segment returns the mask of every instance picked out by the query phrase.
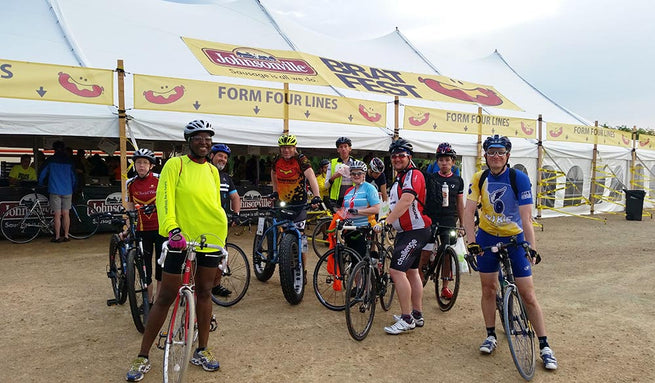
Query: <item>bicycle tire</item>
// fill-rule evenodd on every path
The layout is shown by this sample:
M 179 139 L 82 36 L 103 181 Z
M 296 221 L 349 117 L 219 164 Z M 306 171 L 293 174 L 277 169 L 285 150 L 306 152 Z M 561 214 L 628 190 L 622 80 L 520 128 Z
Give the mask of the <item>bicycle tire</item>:
M 460 285 L 460 271 L 458 259 L 458 256 L 450 246 L 446 246 L 442 254 L 439 256 L 436 269 L 434 276 L 435 290 L 435 294 L 438 305 L 441 311 L 449 311 L 454 305 L 457 298 Z M 448 287 L 452 292 L 452 298 L 448 299 L 442 296 L 441 292 L 444 287 L 445 277 L 449 282 Z M 447 274 L 446 278 L 443 274 Z
M 229 307 L 239 302 L 245 295 L 249 286 L 250 280 L 250 266 L 245 252 L 238 246 L 232 243 L 226 243 L 224 249 L 228 251 L 228 255 L 227 271 L 223 272 L 220 284 L 232 292 L 228 297 L 224 297 L 212 294 L 212 301 L 216 304 L 223 307 Z
M 380 262 L 384 262 L 382 269 L 382 274 L 380 277 L 380 283 L 376 288 L 380 297 L 380 302 L 381 306 L 384 311 L 388 311 L 391 307 L 392 302 L 395 294 L 395 285 L 390 277 L 389 270 L 391 259 L 393 252 L 393 248 L 389 247 L 384 251 L 384 258 L 380 257 Z
M 98 218 L 99 214 L 96 209 L 90 206 L 82 204 L 78 204 L 72 206 L 69 212 L 70 220 L 69 236 L 75 239 L 85 239 L 90 237 L 97 232 L 99 225 L 99 220 Z
M 280 282 L 284 297 L 292 305 L 297 305 L 302 301 L 304 294 L 305 287 L 304 274 L 304 268 L 300 259 L 301 251 L 298 244 L 298 237 L 292 232 L 282 233 L 279 250 L 279 270 Z
M 110 280 L 112 289 L 116 303 L 123 305 L 127 298 L 127 293 L 126 291 L 127 287 L 125 283 L 126 277 L 125 273 L 123 271 L 123 264 L 121 254 L 121 250 L 122 242 L 117 234 L 113 234 L 110 239 L 109 254 L 109 259 L 107 275 Z
M 525 308 L 516 286 L 512 285 L 508 285 L 505 290 L 504 303 L 503 302 L 504 314 L 503 322 L 510 351 L 515 365 L 520 375 L 525 379 L 529 381 L 534 376 L 536 360 L 535 351 L 535 344 L 534 340 L 535 334 L 527 315 Z
M 129 299 L 131 315 L 136 328 L 140 333 L 144 332 L 147 319 L 150 307 L 148 297 L 147 285 L 145 283 L 145 276 L 143 268 L 143 258 L 136 259 L 137 249 L 133 249 L 128 253 L 127 262 L 127 270 L 126 274 L 127 294 Z
M 267 231 L 271 224 L 267 219 L 264 224 L 263 235 L 254 235 L 253 246 L 253 270 L 257 279 L 264 282 L 270 279 L 275 270 L 275 264 L 273 261 L 275 245 L 273 242 L 273 235 L 272 231 Z M 264 260 L 259 254 L 266 256 Z M 266 240 L 262 239 L 264 235 L 266 235 Z
M 375 283 L 373 279 L 373 271 L 367 260 L 361 260 L 354 268 L 347 284 L 346 297 L 346 322 L 349 333 L 354 340 L 361 341 L 366 338 L 372 326 L 375 313 L 377 295 Z
M 41 221 L 38 216 L 31 211 L 27 211 L 28 207 L 23 205 L 19 205 L 11 208 L 5 212 L 0 220 L 0 228 L 2 233 L 5 238 L 14 243 L 21 244 L 29 242 L 33 240 L 39 235 L 41 228 Z
M 164 348 L 163 379 L 164 383 L 179 383 L 183 381 L 185 373 L 193 352 L 193 344 L 195 336 L 195 308 L 194 297 L 191 291 L 187 289 L 182 289 L 175 301 L 168 330 L 168 334 Z
M 327 230 L 332 222 L 332 218 L 321 218 L 317 223 L 312 233 L 312 248 L 315 254 L 320 259 L 324 253 L 329 249 L 329 243 L 327 239 L 323 239 L 324 234 L 327 235 Z
M 315 267 L 313 275 L 313 288 L 318 301 L 327 308 L 334 311 L 341 311 L 345 309 L 345 291 L 347 287 L 347 281 L 352 269 L 361 259 L 360 255 L 352 249 L 341 245 L 334 249 L 330 249 L 320 258 Z M 343 269 L 339 271 L 340 276 L 337 277 L 334 272 L 330 273 L 328 269 L 328 260 L 331 255 L 336 263 L 335 252 L 342 259 Z

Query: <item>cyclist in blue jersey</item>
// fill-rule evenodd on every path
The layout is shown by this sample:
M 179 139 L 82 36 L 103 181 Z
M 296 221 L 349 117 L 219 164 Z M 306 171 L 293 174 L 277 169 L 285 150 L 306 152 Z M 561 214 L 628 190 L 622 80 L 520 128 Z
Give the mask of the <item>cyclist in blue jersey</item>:
M 529 241 L 531 261 L 527 259 L 525 251 L 521 246 L 510 249 L 509 253 L 517 287 L 526 307 L 531 322 L 539 339 L 540 354 L 545 368 L 551 370 L 557 369 L 557 361 L 548 343 L 543 315 L 535 294 L 531 268 L 537 257 L 535 236 L 532 224 L 532 193 L 529 178 L 522 172 L 516 170 L 516 186 L 518 193 L 513 190 L 508 163 L 512 144 L 507 137 L 496 135 L 486 138 L 483 145 L 485 160 L 490 172 L 480 188 L 478 184 L 483 171 L 478 172 L 474 175 L 470 185 L 464 216 L 464 226 L 466 230 L 469 253 L 477 255 L 477 260 L 482 289 L 481 306 L 487 333 L 487 337 L 479 348 L 482 354 L 491 354 L 497 346 L 497 340 L 495 329 L 496 288 L 498 283 L 499 260 L 488 250 L 483 253 L 482 248 L 494 245 L 500 242 L 509 242 L 510 237 L 516 235 L 519 242 Z M 478 202 L 482 204 L 478 234 L 474 238 L 474 217 Z

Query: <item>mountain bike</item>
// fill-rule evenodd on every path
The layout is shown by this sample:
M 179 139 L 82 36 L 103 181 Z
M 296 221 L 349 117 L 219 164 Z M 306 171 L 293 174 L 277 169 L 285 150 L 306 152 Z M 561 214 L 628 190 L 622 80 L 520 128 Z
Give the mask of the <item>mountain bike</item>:
M 45 207 L 49 203 L 46 197 L 37 193 L 36 189 L 32 188 L 33 196 L 31 193 L 23 199 L 22 204 L 13 207 L 7 210 L 0 220 L 0 229 L 5 238 L 12 242 L 20 244 L 29 242 L 35 239 L 41 232 L 54 235 L 54 217 L 49 209 Z M 99 226 L 101 213 L 98 213 L 93 207 L 82 204 L 72 205 L 69 213 L 70 219 L 69 237 L 76 239 L 85 239 L 95 234 Z
M 424 287 L 430 279 L 433 281 L 435 286 L 435 294 L 437 302 L 441 311 L 449 311 L 454 305 L 458 295 L 460 283 L 460 268 L 457 255 L 452 244 L 441 243 L 439 232 L 439 227 L 447 229 L 450 237 L 449 243 L 454 243 L 458 235 L 458 232 L 462 232 L 463 228 L 453 227 L 437 226 L 433 231 L 433 241 L 434 245 L 430 255 L 429 262 L 422 267 L 422 271 L 424 276 L 423 283 Z
M 515 281 L 511 265 L 508 249 L 519 246 L 523 247 L 526 252 L 526 257 L 530 257 L 530 250 L 528 241 L 518 242 L 515 235 L 506 243 L 499 243 L 482 249 L 489 251 L 500 260 L 499 285 L 496 299 L 497 309 L 502 320 L 510 351 L 515 365 L 520 375 L 527 380 L 531 380 L 535 371 L 535 332 L 529 320 L 527 312 Z M 467 260 L 472 268 L 477 271 L 477 264 L 473 255 L 468 255 Z M 535 264 L 540 262 L 540 256 L 538 256 Z
M 379 242 L 374 239 L 374 228 L 369 226 L 364 232 L 367 243 L 365 256 L 352 270 L 347 283 L 345 308 L 346 314 L 346 322 L 350 335 L 356 340 L 361 341 L 367 336 L 371 328 L 375 314 L 376 303 L 378 299 L 383 310 L 389 310 L 396 289 L 389 275 L 389 267 L 393 249 L 389 247 L 385 248 L 381 246 L 377 248 L 377 254 L 371 250 L 373 243 L 384 244 L 386 235 L 385 231 L 389 230 L 383 219 L 375 226 L 383 231 Z
M 107 300 L 107 305 L 110 306 L 118 304 L 123 305 L 127 299 L 126 271 L 127 269 L 127 256 L 129 249 L 129 244 L 122 239 L 120 235 L 118 233 L 111 235 L 109 249 L 109 258 L 106 272 L 107 276 L 110 280 L 114 298 Z M 112 225 L 122 225 L 124 222 L 122 217 L 116 217 L 110 214 Z
M 182 278 L 182 284 L 178 290 L 178 294 L 172 306 L 170 323 L 167 331 L 160 333 L 160 340 L 165 339 L 163 347 L 158 343 L 157 347 L 164 349 L 163 382 L 182 382 L 197 341 L 197 327 L 195 301 L 195 285 L 193 279 L 194 263 L 197 251 L 204 249 L 217 249 L 221 254 L 206 254 L 212 256 L 220 257 L 222 261 L 218 268 L 225 268 L 225 258 L 229 256 L 223 247 L 212 243 L 208 243 L 208 239 L 214 242 L 221 242 L 218 237 L 211 235 L 202 235 L 195 241 L 187 241 L 186 256 Z M 168 253 L 180 254 L 184 251 L 169 250 L 167 240 L 162 247 L 162 254 L 158 263 L 163 267 Z M 216 327 L 213 323 L 210 331 L 214 331 Z
M 280 284 L 285 298 L 290 304 L 295 305 L 300 303 L 304 295 L 305 285 L 304 267 L 302 261 L 302 253 L 306 243 L 306 238 L 296 226 L 293 220 L 301 209 L 308 208 L 309 204 L 287 206 L 283 202 L 280 206 L 258 210 L 259 217 L 256 234 L 253 243 L 253 267 L 256 278 L 263 282 L 269 280 L 275 269 L 275 265 L 279 263 Z

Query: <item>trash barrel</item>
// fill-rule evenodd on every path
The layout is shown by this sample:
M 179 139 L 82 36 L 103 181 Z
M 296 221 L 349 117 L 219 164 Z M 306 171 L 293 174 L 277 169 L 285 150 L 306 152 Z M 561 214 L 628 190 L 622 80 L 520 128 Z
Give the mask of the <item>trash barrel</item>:
M 634 220 L 641 221 L 642 219 L 643 204 L 645 196 L 645 190 L 630 190 L 624 189 L 626 196 L 626 220 Z

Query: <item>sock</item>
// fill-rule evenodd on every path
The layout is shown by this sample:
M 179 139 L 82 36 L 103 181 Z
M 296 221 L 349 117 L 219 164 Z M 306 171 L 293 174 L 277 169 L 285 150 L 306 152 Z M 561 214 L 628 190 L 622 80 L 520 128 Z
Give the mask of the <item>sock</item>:
M 148 355 L 139 354 L 137 357 L 140 357 L 148 359 Z
M 492 337 L 497 338 L 495 331 L 495 327 L 489 327 L 485 329 L 487 330 L 487 336 L 494 336 Z
M 542 337 L 538 337 L 539 345 L 540 350 L 546 347 L 550 347 L 549 346 L 547 339 L 547 336 L 540 336 Z
M 413 322 L 413 318 L 412 318 L 411 314 L 402 314 L 401 317 L 406 323 L 411 324 Z
M 197 353 L 205 350 L 206 348 L 204 347 L 200 348 L 202 347 L 198 347 L 195 352 Z
M 414 319 L 419 319 L 423 317 L 422 312 L 414 309 L 411 314 Z

